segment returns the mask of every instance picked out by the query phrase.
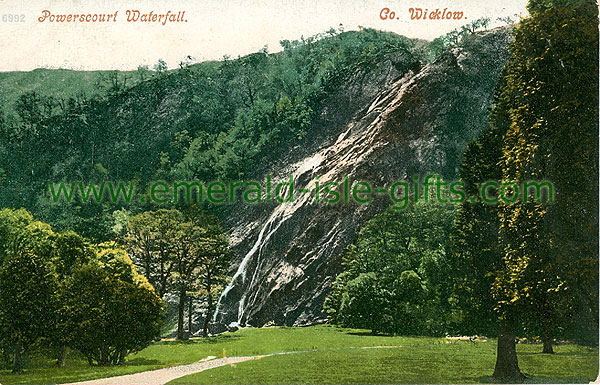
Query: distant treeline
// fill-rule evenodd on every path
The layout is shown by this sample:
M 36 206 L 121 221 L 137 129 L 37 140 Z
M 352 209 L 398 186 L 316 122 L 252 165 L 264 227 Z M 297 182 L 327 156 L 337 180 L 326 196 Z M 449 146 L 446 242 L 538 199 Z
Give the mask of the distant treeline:
M 136 180 L 140 186 L 151 180 L 185 179 L 202 181 L 240 179 L 256 169 L 259 163 L 267 164 L 310 137 L 323 100 L 350 75 L 373 65 L 389 55 L 403 55 L 405 59 L 397 64 L 401 73 L 418 68 L 428 55 L 422 44 L 398 35 L 369 29 L 344 33 L 341 28 L 304 39 L 280 42 L 284 50 L 271 55 L 266 49 L 240 58 L 190 65 L 182 62 L 177 70 L 167 71 L 166 63 L 160 61 L 153 71 L 141 66 L 135 74 L 113 72 L 102 75 L 95 96 L 56 97 L 29 91 L 20 96 L 13 107 L 17 114 L 3 114 L 0 105 L 0 207 L 27 207 L 37 216 L 62 229 L 73 228 L 82 234 L 98 240 L 107 240 L 110 228 L 112 208 L 99 205 L 51 205 L 47 190 L 48 181 Z M 147 207 L 131 208 L 142 212 Z

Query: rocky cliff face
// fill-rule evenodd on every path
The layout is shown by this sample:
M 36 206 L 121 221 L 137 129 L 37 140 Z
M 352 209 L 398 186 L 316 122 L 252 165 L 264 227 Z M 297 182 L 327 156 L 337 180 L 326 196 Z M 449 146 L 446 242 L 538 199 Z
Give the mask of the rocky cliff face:
M 464 145 L 486 126 L 495 83 L 506 60 L 510 33 L 505 28 L 479 34 L 469 45 L 454 49 L 422 67 L 416 66 L 407 73 L 399 73 L 394 63 L 402 57 L 389 58 L 367 71 L 357 73 L 326 102 L 320 121 L 321 128 L 309 146 L 297 148 L 280 162 L 259 172 L 273 175 L 275 183 L 293 175 L 296 191 L 303 188 L 314 189 L 315 180 L 342 182 L 347 175 L 350 181 L 369 181 L 373 187 L 388 188 L 395 181 L 412 179 L 415 174 L 439 173 L 448 178 L 453 178 Z M 296 194 L 293 202 L 275 205 L 233 206 L 228 225 L 232 240 L 232 248 L 238 259 L 232 279 L 222 294 L 212 320 L 213 331 L 240 326 L 287 325 L 305 325 L 323 321 L 322 304 L 335 277 L 339 273 L 341 257 L 360 226 L 381 209 L 392 203 L 388 196 L 381 195 L 368 204 L 342 203 L 328 205 L 315 202 L 314 194 Z

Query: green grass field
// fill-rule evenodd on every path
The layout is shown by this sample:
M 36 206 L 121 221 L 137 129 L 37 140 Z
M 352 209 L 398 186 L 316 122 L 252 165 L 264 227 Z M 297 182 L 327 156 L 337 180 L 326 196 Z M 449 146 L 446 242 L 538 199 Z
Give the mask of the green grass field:
M 223 367 L 175 380 L 177 384 L 219 383 L 391 383 L 489 382 L 495 358 L 495 342 L 451 342 L 442 338 L 373 336 L 364 331 L 321 326 L 302 328 L 280 328 L 246 329 L 206 339 L 194 339 L 190 341 L 161 341 L 130 357 L 123 366 L 102 368 L 88 366 L 86 361 L 73 351 L 69 353 L 65 368 L 52 368 L 53 360 L 42 357 L 31 357 L 29 370 L 19 375 L 10 374 L 10 370 L 0 370 L 0 383 L 5 385 L 14 384 L 50 384 L 71 382 L 139 372 L 169 366 L 196 362 L 210 355 L 221 357 L 228 356 L 267 354 L 291 352 L 239 364 L 235 367 Z M 518 345 L 521 370 L 531 376 L 530 382 L 588 382 L 596 377 L 598 370 L 598 350 L 574 345 L 558 345 L 554 356 L 540 354 L 541 345 Z
M 243 362 L 234 366 L 226 366 L 177 379 L 169 384 L 335 384 L 446 383 L 479 383 L 494 382 L 490 375 L 494 368 L 496 346 L 494 341 L 473 343 L 461 341 L 448 344 L 419 344 L 405 347 L 374 349 L 350 349 L 326 350 L 266 357 L 259 360 Z M 587 383 L 595 379 L 598 373 L 597 358 L 597 351 L 571 345 L 558 347 L 555 356 L 540 354 L 541 349 L 540 345 L 519 345 L 520 369 L 528 375 L 527 383 Z

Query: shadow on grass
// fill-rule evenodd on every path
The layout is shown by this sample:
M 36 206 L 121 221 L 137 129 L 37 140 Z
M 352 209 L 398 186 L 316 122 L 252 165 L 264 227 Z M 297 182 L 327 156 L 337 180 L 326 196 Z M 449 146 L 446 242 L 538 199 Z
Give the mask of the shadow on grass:
M 519 351 L 517 355 L 524 356 L 546 356 L 550 357 L 555 356 L 576 356 L 585 357 L 591 355 L 598 355 L 597 351 L 589 350 L 591 351 L 585 352 L 580 351 L 562 352 L 556 352 L 553 354 L 543 353 L 542 351 L 534 352 L 523 352 Z
M 134 358 L 126 361 L 124 366 L 139 366 L 156 365 L 160 365 L 164 363 L 159 360 L 155 359 L 141 358 Z
M 490 375 L 488 376 L 481 376 L 469 378 L 477 383 L 494 384 L 547 384 L 570 383 L 588 383 L 596 379 L 586 379 L 579 377 L 564 377 L 556 378 L 558 377 L 536 376 L 530 375 L 526 373 L 522 373 L 527 377 L 522 381 L 514 381 L 500 380 L 496 379 Z
M 531 376 L 524 373 L 526 377 L 525 379 L 520 381 L 518 380 L 500 380 L 493 377 L 491 375 L 485 376 L 472 377 L 471 379 L 478 383 L 501 384 L 512 384 L 535 383 L 546 383 L 539 380 L 541 377 L 536 377 Z M 539 379 L 535 382 L 535 378 Z M 547 383 L 553 383 L 551 381 Z M 567 380 L 562 382 L 568 382 Z
M 163 345 L 182 345 L 205 344 L 214 344 L 232 342 L 237 341 L 242 339 L 242 337 L 235 335 L 218 335 L 218 336 L 203 338 L 196 338 L 185 340 L 177 340 L 161 341 L 156 344 Z
M 579 377 L 562 377 L 556 378 L 558 377 L 538 376 L 530 376 L 526 374 L 528 376 L 523 383 L 530 384 L 534 383 L 539 384 L 548 384 L 571 383 L 575 384 L 580 383 L 584 383 L 586 384 L 590 382 L 595 380 L 595 378 L 591 378 L 587 379 Z
M 497 380 L 493 377 L 490 375 L 486 376 L 471 377 L 470 379 L 477 383 L 484 383 L 488 384 L 500 383 L 504 383 Z
M 372 332 L 368 331 L 355 331 L 351 332 L 345 332 L 343 333 L 349 335 L 362 336 L 381 337 L 391 337 L 394 335 L 388 334 L 373 334 Z

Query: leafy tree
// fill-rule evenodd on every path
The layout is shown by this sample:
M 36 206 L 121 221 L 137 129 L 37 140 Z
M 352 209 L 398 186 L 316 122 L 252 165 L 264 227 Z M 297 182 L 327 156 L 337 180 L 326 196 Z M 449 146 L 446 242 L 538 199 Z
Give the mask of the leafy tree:
M 205 232 L 204 236 L 196 240 L 198 242 L 195 246 L 200 257 L 197 268 L 196 286 L 200 295 L 206 298 L 206 308 L 204 316 L 203 329 L 203 336 L 208 338 L 208 331 L 209 321 L 214 309 L 214 303 L 215 297 L 219 294 L 227 280 L 227 275 L 231 266 L 231 259 L 232 255 L 229 251 L 229 240 L 226 234 L 214 218 L 209 218 L 209 222 L 204 224 Z M 198 221 L 197 216 L 193 220 Z M 192 332 L 190 322 L 190 333 Z
M 57 273 L 58 283 L 56 294 L 60 302 L 65 302 L 69 299 L 65 297 L 73 293 L 67 293 L 67 287 L 74 270 L 79 266 L 88 262 L 94 258 L 95 254 L 91 244 L 81 236 L 72 231 L 67 231 L 57 235 L 54 244 L 52 252 L 52 260 Z M 48 339 L 56 346 L 58 350 L 56 366 L 61 367 L 64 363 L 66 348 L 70 341 L 70 337 L 66 328 L 69 322 L 64 307 L 60 307 L 56 312 L 57 320 L 57 331 Z
M 393 332 L 393 329 L 389 327 L 394 324 L 394 316 L 391 301 L 392 293 L 386 289 L 378 279 L 375 273 L 372 272 L 368 273 L 362 273 L 345 284 L 345 289 L 343 292 L 338 316 L 342 325 L 349 327 L 371 329 L 373 334 L 375 334 L 380 331 Z
M 14 244 L 21 230 L 34 220 L 32 215 L 24 209 L 15 210 L 6 208 L 0 209 L 0 264 L 2 263 L 3 259 L 10 251 L 15 250 Z
M 467 150 L 460 174 L 469 190 L 484 180 L 499 179 L 519 185 L 526 180 L 548 180 L 553 182 L 556 195 L 554 204 L 535 202 L 534 191 L 507 191 L 528 199 L 486 207 L 478 203 L 471 206 L 463 205 L 458 212 L 454 237 L 458 281 L 455 286 L 455 298 L 467 317 L 480 330 L 497 326 L 498 348 L 494 377 L 506 380 L 522 379 L 515 348 L 515 334 L 541 335 L 544 342 L 544 352 L 551 353 L 551 335 L 572 329 L 576 319 L 583 319 L 582 324 L 597 325 L 597 307 L 597 202 L 584 198 L 597 195 L 597 119 L 598 113 L 597 84 L 598 52 L 588 48 L 598 43 L 597 9 L 593 2 L 531 1 L 528 5 L 531 16 L 516 28 L 509 61 L 498 89 L 495 107 L 490 120 L 491 128 Z M 485 293 L 491 286 L 492 298 Z
M 148 66 L 149 65 L 139 65 L 136 71 L 139 78 L 139 81 L 143 82 L 144 81 L 151 76 L 151 72 Z
M 51 256 L 55 241 L 56 235 L 48 224 L 38 221 L 33 221 L 25 226 L 24 228 L 20 228 L 13 241 L 11 252 L 16 253 L 27 251 L 43 256 L 47 257 Z
M 137 273 L 133 264 L 124 250 L 115 248 L 111 245 L 103 244 L 98 247 L 96 258 L 86 263 L 76 266 L 68 283 L 64 304 L 66 319 L 65 329 L 69 336 L 69 345 L 86 356 L 90 365 L 95 364 L 103 366 L 122 364 L 127 355 L 145 348 L 159 335 L 164 313 L 163 303 L 152 287 L 145 278 Z
M 178 224 L 177 234 L 173 241 L 176 246 L 175 286 L 178 290 L 179 297 L 178 310 L 178 326 L 177 339 L 184 339 L 184 312 L 186 300 L 190 291 L 198 291 L 206 296 L 206 310 L 203 335 L 207 337 L 208 320 L 213 308 L 213 298 L 218 291 L 225 279 L 224 275 L 230 269 L 230 255 L 228 249 L 229 241 L 216 218 L 205 214 L 198 206 L 190 206 L 183 212 L 185 221 Z M 190 335 L 193 331 L 190 321 Z M 189 297 L 190 304 L 194 297 Z
M 501 180 L 501 169 L 498 165 L 502 158 L 502 143 L 509 124 L 506 106 L 508 99 L 502 88 L 506 77 L 502 77 L 499 84 L 495 107 L 491 114 L 490 127 L 473 143 L 469 145 L 464 153 L 459 175 L 464 184 L 467 196 L 476 197 L 476 202 L 464 202 L 457 210 L 452 233 L 453 265 L 454 284 L 452 301 L 458 317 L 456 328 L 458 332 L 466 334 L 480 334 L 498 337 L 498 361 L 503 370 L 517 377 L 520 375 L 515 344 L 515 331 L 514 319 L 500 319 L 497 310 L 497 302 L 492 290 L 496 279 L 504 272 L 503 251 L 498 235 L 500 224 L 497 204 L 488 203 L 498 198 L 499 191 L 493 188 L 484 189 L 485 197 L 480 196 L 484 182 Z
M 159 59 L 157 63 L 157 64 L 154 65 L 154 70 L 160 74 L 166 72 L 168 68 L 167 64 L 163 59 Z
M 500 79 L 494 100 L 494 107 L 490 114 L 490 126 L 475 141 L 468 145 L 463 154 L 463 158 L 459 172 L 459 177 L 465 188 L 466 197 L 475 197 L 475 201 L 466 201 L 457 207 L 451 235 L 452 248 L 453 284 L 452 302 L 458 318 L 455 331 L 462 334 L 481 334 L 489 336 L 496 336 L 499 328 L 498 315 L 496 311 L 496 301 L 492 294 L 492 286 L 496 277 L 504 268 L 503 259 L 503 251 L 498 238 L 500 223 L 498 215 L 498 205 L 492 202 L 498 199 L 499 191 L 492 186 L 484 189 L 485 197 L 480 196 L 485 182 L 502 180 L 502 171 L 498 166 L 502 158 L 502 148 L 499 144 L 503 142 L 509 123 L 506 105 L 509 99 L 504 91 L 507 76 L 503 74 Z
M 127 89 L 127 81 L 129 78 L 127 74 L 114 70 L 107 73 L 103 73 L 100 78 L 98 82 L 97 86 L 103 90 L 105 94 L 109 97 L 117 97 Z M 138 66 L 138 74 L 141 72 Z
M 25 210 L 1 209 L 0 241 L 0 330 L 2 334 L 0 342 L 13 353 L 14 372 L 23 371 L 23 354 L 36 343 L 48 343 L 59 350 L 57 365 L 62 365 L 66 345 L 84 352 L 90 361 L 102 365 L 122 363 L 127 354 L 142 349 L 158 335 L 163 317 L 162 303 L 147 280 L 136 272 L 132 262 L 124 251 L 108 244 L 103 244 L 95 247 L 72 230 L 57 234 L 47 224 L 37 221 Z
M 129 217 L 127 224 L 128 232 L 125 240 L 128 250 L 136 264 L 150 283 L 156 288 L 158 296 L 163 298 L 170 289 L 173 282 L 172 278 L 177 264 L 177 245 L 176 241 L 179 230 L 178 226 L 183 222 L 184 218 L 178 210 L 170 209 L 160 209 L 156 211 L 149 211 Z
M 343 271 L 336 279 L 330 295 L 325 302 L 324 309 L 332 323 L 347 326 L 368 328 L 375 332 L 429 335 L 442 335 L 448 331 L 450 305 L 447 300 L 450 294 L 451 280 L 449 269 L 450 254 L 448 238 L 452 220 L 453 206 L 446 204 L 427 203 L 422 199 L 401 211 L 390 208 L 372 218 L 360 231 L 356 240 L 348 249 L 343 261 Z
M 461 48 L 471 35 L 478 31 L 487 29 L 490 19 L 488 18 L 480 18 L 448 33 L 432 40 L 428 47 L 428 60 L 432 60 L 451 49 L 456 48 Z
M 40 256 L 28 250 L 20 252 L 7 254 L 0 268 L 0 329 L 3 342 L 11 346 L 14 353 L 13 366 L 13 372 L 23 372 L 23 353 L 39 339 L 45 337 L 50 337 L 49 333 L 53 330 L 56 323 L 56 312 L 58 308 L 56 293 L 58 283 L 56 274 L 48 256 Z
M 544 337 L 544 352 L 551 353 L 551 337 L 562 329 L 568 333 L 578 323 L 577 334 L 590 333 L 590 340 L 597 340 L 597 329 L 583 326 L 597 324 L 597 303 L 598 278 L 596 273 L 598 263 L 598 244 L 597 201 L 588 197 L 597 195 L 598 113 L 598 52 L 589 48 L 598 42 L 598 8 L 592 1 L 530 1 L 528 7 L 531 17 L 520 24 L 516 31 L 506 89 L 514 96 L 509 107 L 511 124 L 504 140 L 503 179 L 508 182 L 521 182 L 531 179 L 552 181 L 556 193 L 555 204 L 534 204 L 532 191 L 528 192 L 529 201 L 506 204 L 500 209 L 501 233 L 505 255 L 506 273 L 498 278 L 495 292 L 502 316 L 508 318 L 517 314 L 528 329 Z
M 157 287 L 157 291 L 162 298 L 168 292 L 176 293 L 178 297 L 178 319 L 177 338 L 184 339 L 184 315 L 187 296 L 190 291 L 199 291 L 207 297 L 208 313 L 212 310 L 213 298 L 224 279 L 224 273 L 229 270 L 230 257 L 228 251 L 228 241 L 216 218 L 206 215 L 198 206 L 190 206 L 184 212 L 174 209 L 164 209 L 146 212 L 130 217 L 128 223 L 127 245 L 134 259 L 148 280 Z

